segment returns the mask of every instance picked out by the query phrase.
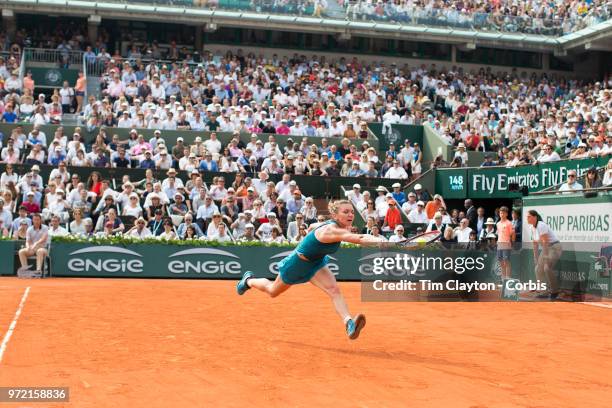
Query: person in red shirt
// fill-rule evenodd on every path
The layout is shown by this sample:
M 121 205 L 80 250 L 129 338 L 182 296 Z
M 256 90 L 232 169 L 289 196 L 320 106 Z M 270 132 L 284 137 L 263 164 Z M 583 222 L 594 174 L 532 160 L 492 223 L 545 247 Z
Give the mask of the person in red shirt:
M 389 206 L 384 219 L 383 228 L 381 228 L 385 231 L 394 231 L 396 226 L 402 224 L 401 212 L 398 208 L 397 203 L 392 197 L 388 197 L 388 206 Z
M 26 210 L 28 214 L 29 215 L 37 213 L 40 213 L 41 211 L 39 204 L 34 201 L 35 199 L 35 193 L 33 192 L 28 192 L 26 201 L 21 204 Z
M 94 192 L 97 196 L 101 193 L 100 192 L 102 186 L 102 182 L 100 173 L 95 171 L 91 173 L 89 178 L 87 182 L 87 187 L 89 191 Z
M 361 157 L 355 145 L 350 145 L 349 149 L 350 153 L 344 156 L 346 161 L 349 157 L 350 158 L 354 161 L 359 161 Z
M 425 211 L 427 215 L 428 219 L 432 220 L 434 217 L 435 213 L 439 211 L 442 208 L 447 208 L 443 198 L 440 194 L 435 194 L 433 200 L 428 202 L 427 203 L 425 207 Z
M 476 132 L 475 130 L 471 130 L 470 134 L 467 137 L 465 141 L 467 146 L 468 150 L 477 150 L 478 147 L 480 143 L 480 137 Z

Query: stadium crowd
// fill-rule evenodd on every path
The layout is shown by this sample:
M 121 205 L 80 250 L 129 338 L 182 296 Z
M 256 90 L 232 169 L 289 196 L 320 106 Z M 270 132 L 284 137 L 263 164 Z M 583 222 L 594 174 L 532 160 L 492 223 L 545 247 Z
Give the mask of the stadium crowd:
M 490 152 L 483 165 L 518 166 L 568 158 L 605 156 L 612 152 L 611 79 L 592 83 L 534 74 L 494 73 L 489 69 L 467 72 L 463 68 L 415 67 L 360 62 L 357 58 L 332 61 L 301 56 L 264 58 L 256 55 L 206 53 L 198 63 L 187 53 L 166 64 L 144 59 L 155 48 L 141 49 L 133 45 L 126 56 L 108 54 L 102 41 L 93 46 L 85 46 L 85 62 L 103 65 L 102 99 L 82 100 L 85 84 L 82 74 L 74 87 L 67 83 L 51 95 L 33 95 L 34 84 L 29 76 L 19 81 L 15 56 L 0 60 L 1 93 L 0 112 L 2 122 L 16 124 L 10 135 L 0 135 L 0 160 L 9 165 L 0 182 L 2 193 L 2 235 L 22 236 L 36 214 L 50 224 L 49 235 L 81 234 L 92 237 L 125 234 L 136 237 L 160 236 L 167 239 L 260 240 L 267 242 L 299 242 L 309 224 L 319 219 L 312 197 L 305 197 L 290 176 L 298 174 L 415 180 L 428 166 L 466 166 L 469 149 Z M 487 218 L 476 209 L 447 209 L 442 197 L 416 189 L 405 197 L 400 182 L 389 193 L 383 186 L 370 194 L 356 184 L 349 195 L 367 222 L 366 232 L 392 234 L 393 241 L 403 239 L 403 217 L 427 230 L 444 231 L 444 239 L 465 242 L 471 228 L 477 238 L 487 239 Z M 407 141 L 401 146 L 391 145 L 387 152 L 378 152 L 368 144 L 368 122 L 382 121 L 384 134 L 395 124 L 421 124 L 432 127 L 458 149 L 451 164 L 438 159 L 424 164 L 420 145 Z M 167 178 L 156 180 L 150 170 L 144 180 L 131 180 L 128 171 L 117 187 L 94 170 L 98 167 L 155 169 L 167 172 Z M 62 122 L 62 115 L 73 111 L 79 114 L 83 125 L 68 136 L 61 125 L 53 135 L 45 135 L 40 126 Z M 225 177 L 218 177 L 207 187 L 200 174 L 211 171 L 236 173 L 236 181 L 226 187 Z M 207 132 L 187 145 L 181 136 L 172 141 L 163 134 L 172 130 Z M 92 167 L 91 177 L 85 181 L 67 171 L 67 166 Z M 56 166 L 46 184 L 39 175 L 41 163 Z M 16 175 L 10 166 L 22 163 L 33 165 L 31 173 Z M 226 146 L 217 139 L 216 132 L 229 132 L 235 135 Z M 129 128 L 129 140 L 120 140 L 114 128 Z M 283 180 L 277 184 L 267 181 L 269 174 L 283 174 Z M 276 134 L 292 136 L 283 146 L 276 143 Z M 140 129 L 154 129 L 154 136 L 146 140 Z M 189 181 L 177 178 L 177 170 L 187 171 Z M 602 178 L 605 186 L 612 182 L 609 169 Z M 251 134 L 249 143 L 240 142 L 240 133 Z M 33 123 L 32 131 L 25 131 L 20 122 Z M 72 45 L 63 40 L 56 49 L 67 49 Z M 336 136 L 342 141 L 334 146 L 329 139 Z M 568 178 L 569 190 L 577 187 Z M 309 142 L 318 137 L 318 146 Z M 96 138 L 86 140 L 91 131 Z
M 345 1 L 348 18 L 356 19 L 441 26 L 460 27 L 464 28 L 551 35 L 563 35 L 606 20 L 611 17 L 612 7 L 609 1 L 603 0 L 590 1 L 570 0 L 559 0 L 548 2 L 535 0 L 518 2 L 505 0 L 492 2 L 479 1 L 429 0 L 359 0 L 357 1 Z
M 464 1 L 450 0 L 337 0 L 339 13 L 344 8 L 346 18 L 352 20 L 366 20 L 439 26 L 456 27 L 479 30 L 489 30 L 549 35 L 564 35 L 607 20 L 612 14 L 612 6 L 608 0 L 558 0 L 547 2 L 540 0 L 533 0 L 521 2 L 506 0 L 487 2 L 479 0 Z M 330 9 L 328 0 L 228 0 L 158 0 L 154 2 L 209 8 L 252 10 L 258 12 L 299 15 L 310 15 L 314 17 L 338 17 L 336 12 L 328 13 Z M 133 0 L 138 2 L 151 3 L 145 0 Z
M 181 179 L 174 168 L 170 168 L 163 179 L 156 179 L 149 169 L 142 180 L 130 180 L 130 174 L 124 174 L 119 187 L 114 189 L 115 182 L 104 178 L 94 170 L 87 180 L 81 180 L 78 174 L 70 174 L 63 162 L 51 172 L 48 180 L 43 180 L 39 166 L 35 165 L 25 174 L 18 175 L 11 164 L 7 165 L 0 178 L 0 236 L 23 239 L 34 218 L 40 217 L 42 228 L 48 223 L 48 237 L 71 235 L 87 237 L 107 237 L 125 235 L 136 238 L 193 239 L 228 241 L 299 242 L 305 235 L 309 224 L 322 221 L 326 218 L 318 212 L 312 197 L 305 197 L 289 174 L 283 175 L 282 180 L 276 183 L 269 181 L 267 172 L 261 171 L 255 179 L 239 173 L 233 183 L 227 184 L 224 176 L 215 177 L 209 185 L 204 184 L 198 170 L 191 172 L 188 180 Z M 386 240 L 385 236 L 391 234 L 391 242 L 404 238 L 404 219 L 419 226 L 413 233 L 436 231 L 444 232 L 448 226 L 455 232 L 447 237 L 461 243 L 468 242 L 469 234 L 462 238 L 460 232 L 468 226 L 475 232 L 477 240 L 484 240 L 490 231 L 484 208 L 476 208 L 470 200 L 465 201 L 465 209 L 448 209 L 442 195 L 431 196 L 419 183 L 406 195 L 400 183 L 395 183 L 391 192 L 381 185 L 372 192 L 362 190 L 361 185 L 355 184 L 346 194 L 367 223 L 362 231 Z M 612 175 L 612 159 L 606 176 L 609 182 Z M 490 219 L 497 222 L 500 215 L 496 212 Z M 519 222 L 521 213 L 517 211 L 515 221 Z
M 542 153 L 549 144 L 555 156 L 608 154 L 609 148 L 612 79 L 588 83 L 545 75 L 529 75 L 516 71 L 494 73 L 489 69 L 467 72 L 460 67 L 440 68 L 435 65 L 414 67 L 361 62 L 356 58 L 334 62 L 314 56 L 310 59 L 296 55 L 266 59 L 255 55 L 208 53 L 196 64 L 191 55 L 180 55 L 186 60 L 163 63 L 140 59 L 154 51 L 133 46 L 125 57 L 108 54 L 101 42 L 95 50 L 88 46 L 85 51 L 86 61 L 104 66 L 102 99 L 83 101 L 84 77 L 80 76 L 73 88 L 67 82 L 48 99 L 46 95 L 32 96 L 33 82 L 27 75 L 22 83 L 7 66 L 7 61 L 0 61 L 4 98 L 0 108 L 3 122 L 29 121 L 37 124 L 60 123 L 64 113 L 75 111 L 80 114 L 83 126 L 90 130 L 102 126 L 140 129 L 214 131 L 262 134 L 287 134 L 297 137 L 344 137 L 354 144 L 356 139 L 368 139 L 368 122 L 384 122 L 383 133 L 394 124 L 425 124 L 435 129 L 458 149 L 456 159 L 451 163 L 442 163 L 440 157 L 433 165 L 466 166 L 467 150 L 491 151 L 492 164 L 510 165 L 525 164 L 548 160 Z

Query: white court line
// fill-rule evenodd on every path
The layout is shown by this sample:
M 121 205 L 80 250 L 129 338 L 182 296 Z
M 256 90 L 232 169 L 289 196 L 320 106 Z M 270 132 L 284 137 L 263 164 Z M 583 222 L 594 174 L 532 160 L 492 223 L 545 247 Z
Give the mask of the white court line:
M 15 314 L 14 318 L 9 327 L 0 346 L 0 364 L 2 361 L 2 359 L 7 347 L 9 341 L 16 326 L 18 320 L 23 308 L 29 293 L 31 287 L 27 287 L 24 292 L 17 310 Z
M 589 306 L 593 306 L 598 307 L 612 309 L 612 304 L 603 303 L 589 302 L 578 302 L 581 304 Z

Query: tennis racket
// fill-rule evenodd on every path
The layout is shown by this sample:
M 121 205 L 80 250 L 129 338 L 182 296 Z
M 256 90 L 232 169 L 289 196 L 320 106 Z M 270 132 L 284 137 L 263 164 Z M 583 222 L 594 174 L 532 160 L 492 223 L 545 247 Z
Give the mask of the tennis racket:
M 422 247 L 435 242 L 439 240 L 442 235 L 439 231 L 430 231 L 432 232 L 427 232 L 417 235 L 406 240 L 398 243 L 399 246 L 411 248 L 416 247 Z

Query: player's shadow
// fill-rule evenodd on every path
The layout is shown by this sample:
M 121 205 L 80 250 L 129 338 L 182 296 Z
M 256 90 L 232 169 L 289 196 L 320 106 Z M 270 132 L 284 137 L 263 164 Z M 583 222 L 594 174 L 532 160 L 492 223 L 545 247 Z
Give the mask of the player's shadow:
M 430 356 L 426 356 L 401 350 L 385 351 L 387 350 L 356 349 L 352 348 L 348 349 L 328 347 L 315 344 L 309 344 L 292 341 L 282 340 L 275 340 L 278 342 L 285 343 L 294 347 L 305 349 L 313 349 L 340 354 L 353 356 L 358 355 L 366 357 L 388 360 L 399 361 L 407 363 L 425 363 L 439 365 L 449 366 L 466 367 L 465 362 L 454 362 L 446 359 Z

